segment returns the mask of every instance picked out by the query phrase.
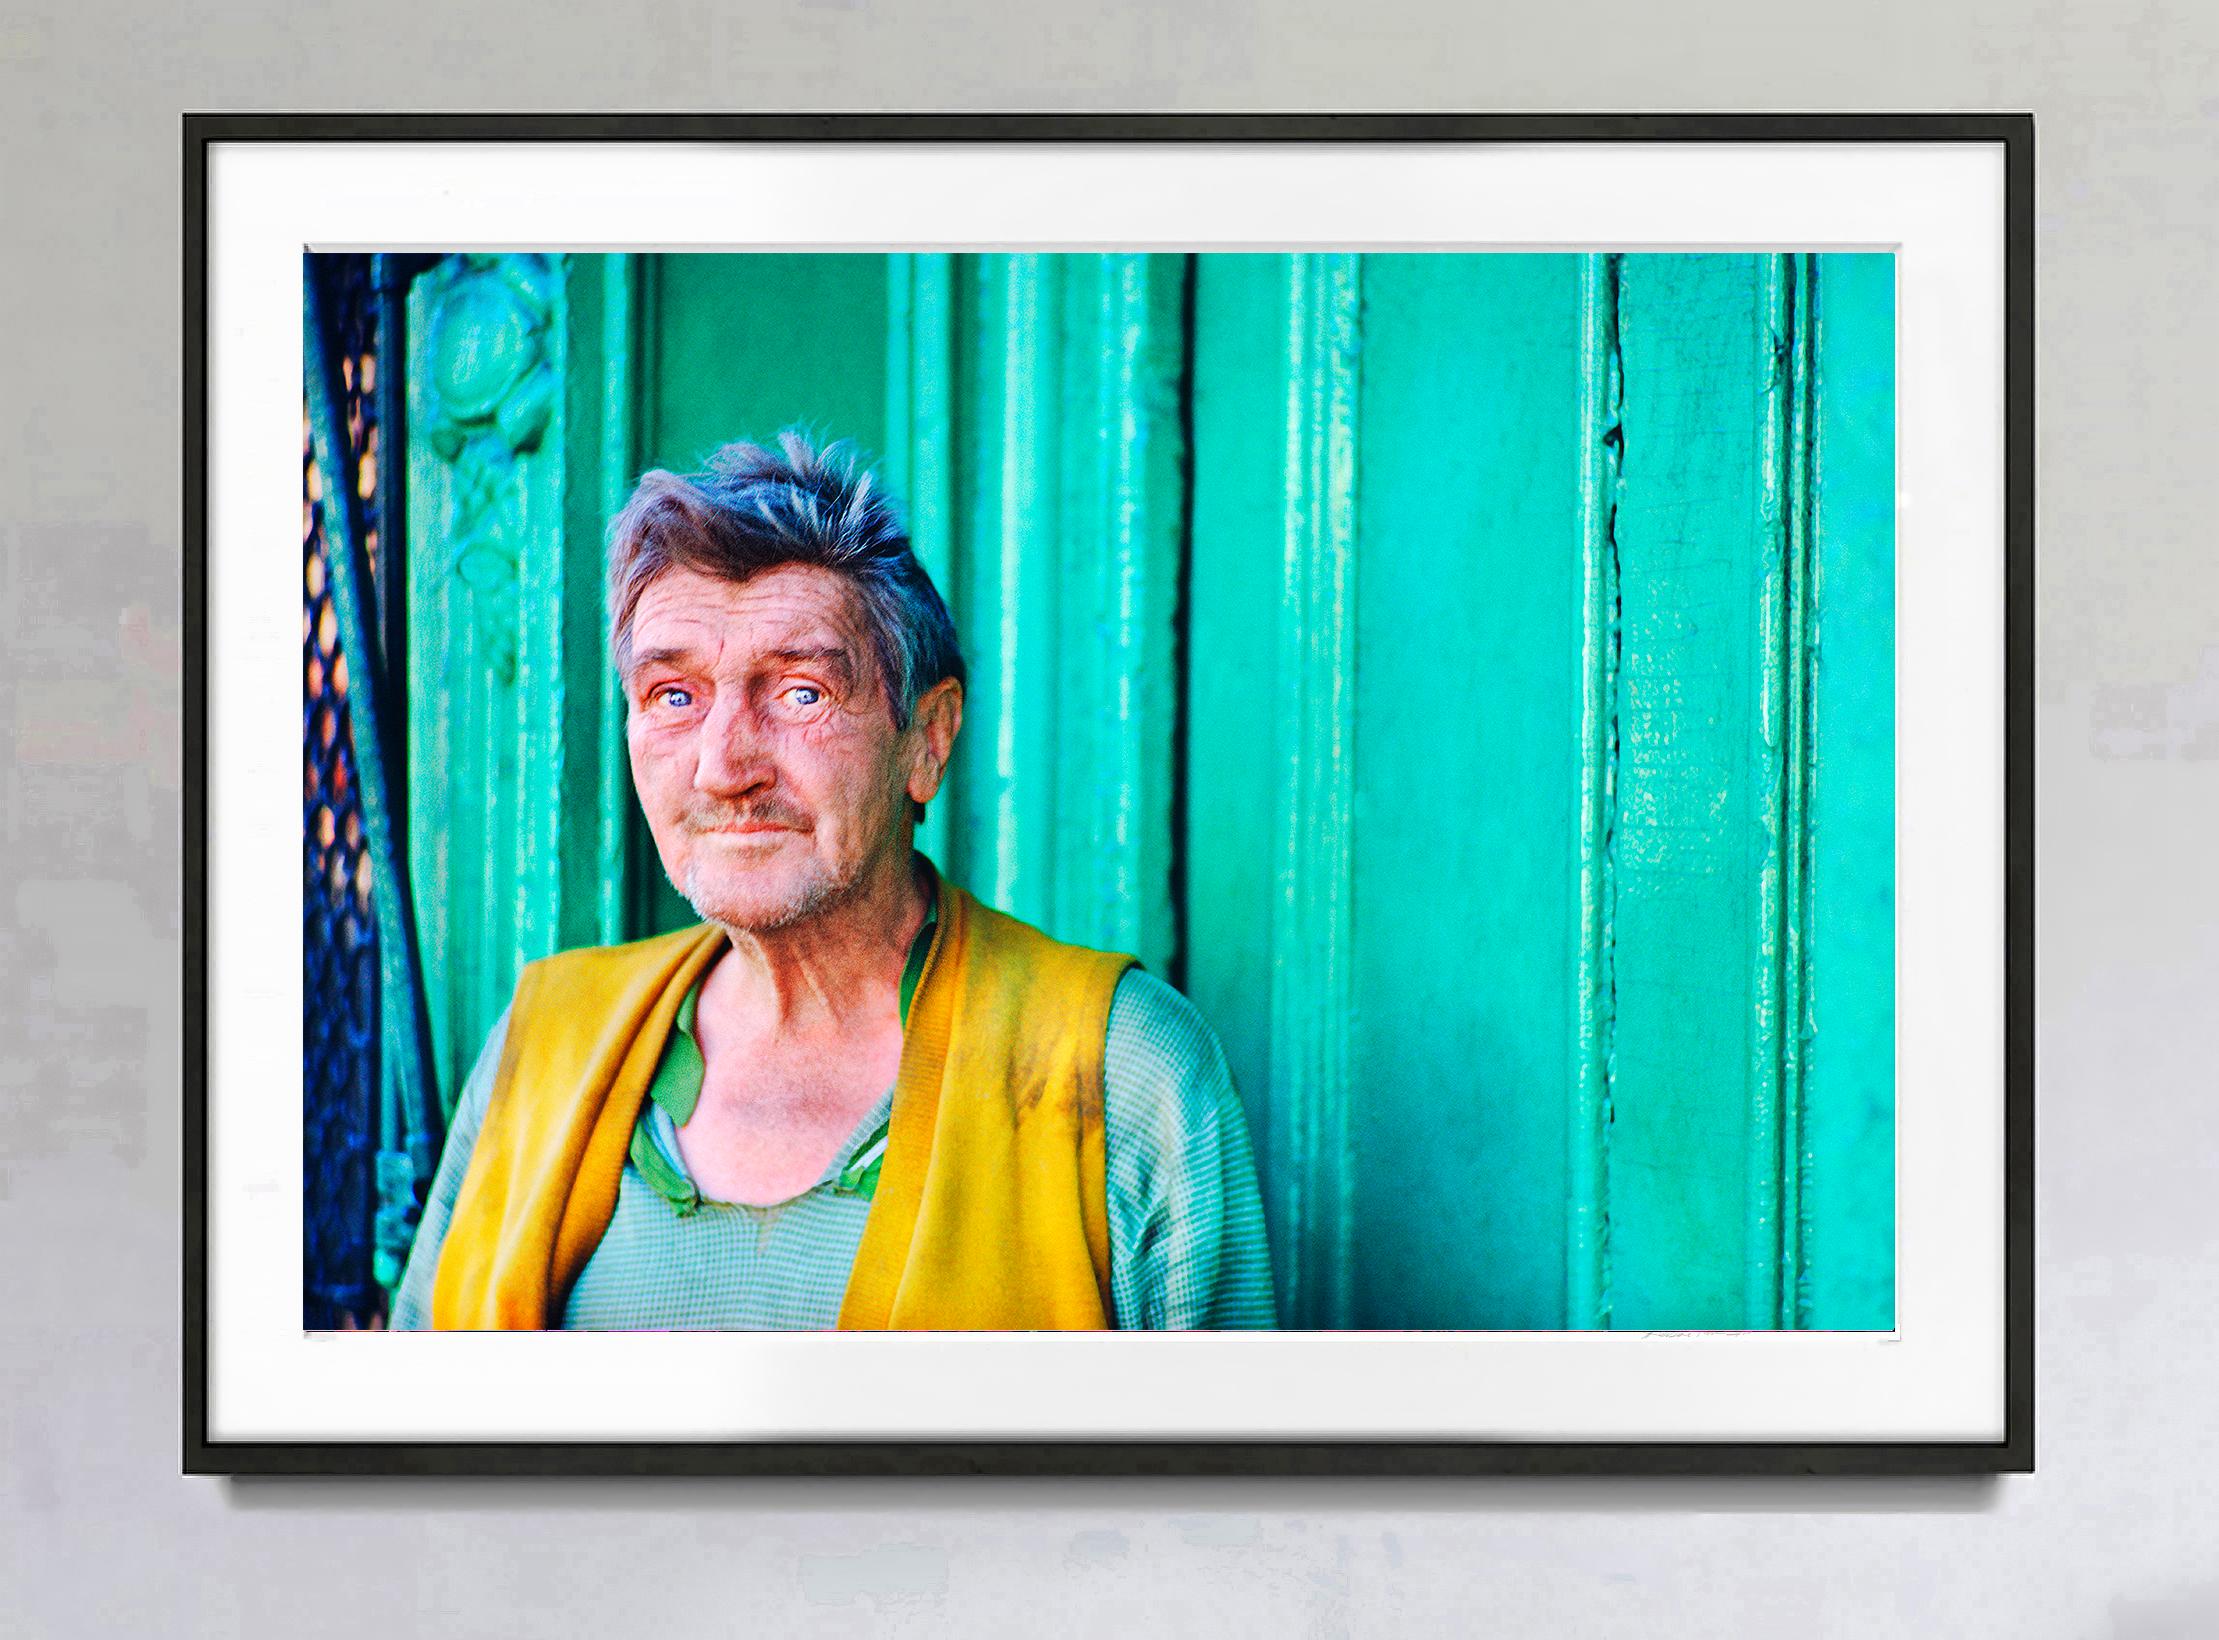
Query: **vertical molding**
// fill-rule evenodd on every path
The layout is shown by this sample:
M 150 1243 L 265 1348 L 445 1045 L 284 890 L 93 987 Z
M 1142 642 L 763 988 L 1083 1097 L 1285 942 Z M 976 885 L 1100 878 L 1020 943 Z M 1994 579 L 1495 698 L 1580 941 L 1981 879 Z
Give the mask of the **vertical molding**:
M 1577 948 L 1575 1076 L 1569 1123 L 1566 1313 L 1569 1328 L 1609 1327 L 1609 1152 L 1612 1082 L 1615 1070 L 1615 877 L 1620 619 L 1616 524 L 1624 460 L 1623 361 L 1618 329 L 1618 257 L 1598 254 L 1581 257 L 1580 510 L 1582 525 L 1578 905 L 1580 936 Z
M 1781 988 L 1784 951 L 1785 821 L 1788 651 L 1786 641 L 1787 356 L 1790 340 L 1788 258 L 1775 254 L 1760 257 L 1757 335 L 1753 340 L 1762 401 L 1759 419 L 1759 568 L 1757 706 L 1753 761 L 1756 812 L 1760 836 L 1750 997 L 1751 1019 L 1744 1204 L 1743 1325 L 1756 1330 L 1779 1325 L 1780 1081 L 1783 1030 Z
M 950 594 L 954 575 L 953 435 L 955 344 L 955 257 L 947 254 L 889 255 L 888 464 L 889 476 L 905 501 L 913 550 L 945 598 Z
M 1361 257 L 1338 253 L 1288 258 L 1282 583 L 1274 741 L 1281 778 L 1277 833 L 1278 872 L 1271 936 L 1272 1125 L 1282 1212 L 1294 1261 L 1286 1287 L 1292 1325 L 1340 1326 L 1350 1319 L 1352 1234 L 1348 1103 L 1354 1003 L 1352 949 L 1354 570 Z
M 1815 556 L 1812 509 L 1815 424 L 1816 257 L 1801 252 L 1790 259 L 1787 433 L 1786 559 L 1787 563 L 1787 748 L 1781 1017 L 1783 1022 L 1781 1075 L 1780 1326 L 1798 1328 L 1810 1325 L 1807 1216 L 1806 1047 L 1811 1037 L 1809 907 L 1812 793 L 1816 772 L 1814 707 L 1817 658 L 1814 626 Z
M 629 427 L 635 473 L 643 473 L 664 447 L 664 357 L 667 320 L 666 291 L 671 256 L 666 253 L 647 253 L 633 259 L 629 294 L 632 305 L 630 373 L 631 379 Z M 691 919 L 691 906 L 685 906 L 662 869 L 659 853 L 630 778 L 628 737 L 621 717 L 617 725 L 622 761 L 619 824 L 630 863 L 626 876 L 625 938 L 643 937 Z M 684 915 L 673 917 L 672 906 Z
M 567 303 L 559 261 L 538 255 L 451 257 L 419 278 L 410 294 L 410 682 L 419 710 L 412 719 L 410 832 L 440 1085 L 448 1099 L 458 1091 L 524 960 L 551 950 L 560 927 L 560 864 L 569 822 L 563 801 L 564 499 L 562 449 Z
M 1764 389 L 1760 491 L 1761 541 L 1765 555 L 1759 615 L 1758 809 L 1763 841 L 1758 876 L 1756 966 L 1753 978 L 1744 1288 L 1748 1327 L 1795 1326 L 1798 1309 L 1800 1122 L 1803 1019 L 1803 915 L 1808 768 L 1808 652 L 1810 364 L 1805 313 L 1809 300 L 1809 258 L 1796 253 L 1763 258 L 1759 353 Z
M 1182 988 L 1220 1036 L 1253 1140 L 1272 1247 L 1279 1319 L 1291 1327 L 1296 1244 L 1279 1145 L 1270 947 L 1278 890 L 1281 774 L 1270 729 L 1279 703 L 1273 670 L 1281 612 L 1284 494 L 1288 277 L 1282 256 L 1260 254 L 1197 257 L 1191 358 L 1192 544 L 1187 570 L 1184 775 L 1188 797 L 1183 825 L 1187 941 Z
M 1801 926 L 1803 941 L 1794 1271 L 1799 1325 L 1831 1329 L 1890 1329 L 1896 1324 L 1895 783 L 1896 257 L 1884 253 L 1828 253 L 1812 258 L 1806 337 L 1811 382 L 1806 467 L 1808 499 L 1806 778 Z
M 458 755 L 476 752 L 453 732 L 458 712 L 447 664 L 448 647 L 458 636 L 439 535 L 426 522 L 443 504 L 446 462 L 433 448 L 428 420 L 434 395 L 429 358 L 429 329 L 437 270 L 417 278 L 406 297 L 407 356 L 404 361 L 411 436 L 405 452 L 411 505 L 406 520 L 410 591 L 407 604 L 406 690 L 417 709 L 410 714 L 405 752 L 409 808 L 404 834 L 415 897 L 428 1022 L 432 1036 L 434 1073 L 445 1106 L 451 1109 L 459 1087 L 451 1075 L 458 1056 L 454 1000 L 459 928 L 453 893 L 469 841 L 458 834 L 467 817 L 446 799 Z
M 517 613 L 519 744 L 515 841 L 519 856 L 509 980 L 527 963 L 562 948 L 563 861 L 582 845 L 578 833 L 596 820 L 565 800 L 575 755 L 565 722 L 571 658 L 565 622 L 575 595 L 566 552 L 565 521 L 559 509 L 565 490 L 566 441 L 569 434 L 565 386 L 570 382 L 570 280 L 577 275 L 577 258 L 557 254 L 540 260 L 538 293 L 545 306 L 541 364 L 555 383 L 548 416 L 528 470 L 535 495 L 525 503 L 532 515 L 516 539 L 520 598 Z M 548 498 L 556 505 L 552 516 L 541 510 Z
M 889 255 L 886 470 L 890 484 L 905 503 L 912 549 L 949 607 L 965 652 L 969 653 L 968 611 L 958 585 L 954 488 L 954 384 L 957 368 L 955 317 L 955 257 L 942 253 Z M 961 833 L 950 821 L 957 808 L 958 769 L 952 768 L 917 833 L 916 845 L 952 876 L 963 877 L 968 863 L 956 856 Z
M 1172 955 L 1170 792 L 1178 710 L 1174 653 L 1183 496 L 1181 257 L 1021 253 L 967 258 L 953 349 L 962 359 L 961 441 L 946 435 L 936 467 L 960 475 L 960 486 L 940 487 L 913 455 L 910 476 L 939 518 L 955 571 L 953 603 L 973 679 L 945 822 L 956 873 L 986 901 L 1065 940 L 1130 951 L 1160 969 Z M 907 447 L 916 452 L 938 410 L 918 411 L 926 365 L 913 361 L 900 396 L 909 403 Z M 908 330 L 930 346 L 933 334 L 911 270 Z
M 1617 516 L 1620 606 L 1614 872 L 1616 1017 L 1611 1095 L 1609 1201 L 1611 1322 L 1618 1330 L 1773 1327 L 1778 1303 L 1780 939 L 1783 880 L 1785 393 L 1776 345 L 1787 303 L 1783 264 L 1762 254 L 1629 255 L 1620 263 L 1619 316 L 1629 448 Z
M 1181 308 L 1185 262 L 1176 256 L 1103 255 L 1068 258 L 1064 264 L 1059 599 L 1061 632 L 1055 693 L 1057 766 L 1054 912 L 1058 933 L 1081 942 L 1133 953 L 1158 973 L 1169 965 L 1174 943 L 1171 897 L 1171 793 L 1175 732 L 1174 619 L 1179 574 L 1184 443 L 1177 392 L 1184 349 Z
M 611 253 L 602 258 L 605 278 L 601 344 L 603 370 L 597 493 L 601 519 L 610 520 L 622 509 L 639 475 L 642 371 L 641 288 L 645 258 L 635 253 Z M 631 927 L 633 802 L 626 729 L 628 710 L 620 682 L 603 655 L 593 671 L 600 680 L 601 709 L 598 742 L 598 818 L 595 926 L 599 943 L 619 943 L 647 931 Z M 607 623 L 605 580 L 602 585 L 603 631 Z
M 972 889 L 997 907 L 1035 924 L 1053 924 L 1055 650 L 1057 575 L 1062 549 L 1058 463 L 1061 387 L 1057 321 L 1062 266 L 1056 256 L 1025 254 L 978 259 L 976 448 L 968 462 L 962 589 L 973 681 L 973 710 L 962 750 L 957 822 L 967 829 L 959 848 Z

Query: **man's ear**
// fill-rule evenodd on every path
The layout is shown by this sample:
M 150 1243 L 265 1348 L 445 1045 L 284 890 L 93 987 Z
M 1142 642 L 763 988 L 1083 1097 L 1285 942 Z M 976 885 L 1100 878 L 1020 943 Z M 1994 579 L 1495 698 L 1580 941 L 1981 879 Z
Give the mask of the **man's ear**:
M 963 688 L 958 680 L 951 678 L 941 680 L 918 699 L 909 733 L 913 744 L 906 795 L 919 804 L 932 800 L 942 782 L 962 720 Z

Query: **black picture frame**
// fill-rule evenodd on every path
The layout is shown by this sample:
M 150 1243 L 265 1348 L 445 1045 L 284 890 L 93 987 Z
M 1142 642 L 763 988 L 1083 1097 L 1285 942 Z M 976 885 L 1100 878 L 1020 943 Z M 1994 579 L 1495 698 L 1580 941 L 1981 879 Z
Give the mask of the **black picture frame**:
M 2028 1472 L 2034 1468 L 2034 120 L 2029 113 L 1187 115 L 191 113 L 183 117 L 183 463 L 184 772 L 183 1468 L 188 1475 L 1941 1475 Z M 2004 1430 L 2001 1440 L 1829 1442 L 1485 1442 L 1392 1440 L 565 1442 L 229 1441 L 212 1439 L 209 1426 L 209 150 L 219 144 L 348 142 L 1240 143 L 1918 143 L 2000 145 L 2004 156 Z

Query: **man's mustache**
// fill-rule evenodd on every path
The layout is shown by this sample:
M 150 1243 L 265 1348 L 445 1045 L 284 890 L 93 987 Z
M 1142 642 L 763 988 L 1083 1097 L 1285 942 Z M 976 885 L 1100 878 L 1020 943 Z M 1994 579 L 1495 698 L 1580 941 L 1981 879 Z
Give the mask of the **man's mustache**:
M 808 816 L 783 803 L 763 802 L 736 808 L 723 806 L 691 806 L 682 813 L 681 823 L 686 829 L 700 831 L 731 829 L 746 826 L 774 826 L 800 831 L 809 829 Z

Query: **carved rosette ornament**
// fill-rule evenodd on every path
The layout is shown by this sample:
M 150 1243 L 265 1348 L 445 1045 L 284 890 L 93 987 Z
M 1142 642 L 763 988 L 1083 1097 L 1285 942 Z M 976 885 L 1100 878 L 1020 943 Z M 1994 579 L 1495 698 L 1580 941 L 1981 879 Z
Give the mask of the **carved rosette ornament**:
M 549 256 L 461 256 L 430 277 L 446 281 L 436 298 L 424 349 L 430 415 L 417 432 L 452 472 L 445 529 L 447 572 L 467 587 L 473 623 L 484 641 L 489 665 L 501 685 L 514 684 L 517 665 L 518 554 L 526 522 L 523 459 L 542 444 L 558 404 L 559 381 L 550 341 L 558 266 Z

